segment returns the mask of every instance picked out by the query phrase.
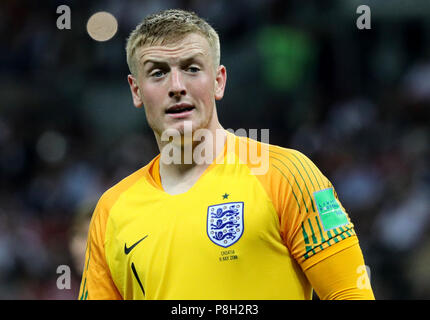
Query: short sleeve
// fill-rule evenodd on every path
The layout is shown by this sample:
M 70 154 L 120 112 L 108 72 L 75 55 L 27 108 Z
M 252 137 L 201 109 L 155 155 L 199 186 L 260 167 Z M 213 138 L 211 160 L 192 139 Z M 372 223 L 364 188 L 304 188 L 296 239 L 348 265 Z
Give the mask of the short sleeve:
M 301 266 L 304 271 L 316 263 L 358 242 L 354 228 L 347 212 L 341 203 L 334 187 L 309 158 L 295 150 L 287 149 L 271 150 L 271 162 L 280 177 L 277 200 L 278 213 L 280 216 L 281 234 L 285 243 L 293 257 Z

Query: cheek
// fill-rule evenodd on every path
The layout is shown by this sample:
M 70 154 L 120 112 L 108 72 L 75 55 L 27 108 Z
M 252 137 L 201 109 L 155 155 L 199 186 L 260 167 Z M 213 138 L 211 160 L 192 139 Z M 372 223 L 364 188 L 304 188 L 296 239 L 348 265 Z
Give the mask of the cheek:
M 165 97 L 164 91 L 160 88 L 161 87 L 156 86 L 147 85 L 142 88 L 142 100 L 147 114 L 154 114 L 158 112 L 162 109 L 164 97 Z
M 208 77 L 207 77 L 200 79 L 197 84 L 196 82 L 194 85 L 190 86 L 191 91 L 190 89 L 191 96 L 195 97 L 194 98 L 199 100 L 208 106 L 211 105 L 212 101 L 214 98 L 215 89 L 213 81 Z

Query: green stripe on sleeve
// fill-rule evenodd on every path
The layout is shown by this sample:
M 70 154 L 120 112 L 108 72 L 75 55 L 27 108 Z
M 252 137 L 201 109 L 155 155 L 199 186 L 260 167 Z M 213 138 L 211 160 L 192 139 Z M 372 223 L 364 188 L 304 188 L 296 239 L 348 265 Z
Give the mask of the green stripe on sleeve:
M 306 182 L 299 169 L 293 161 L 285 155 L 283 154 L 272 151 L 270 152 L 277 154 L 278 154 L 282 156 L 288 160 L 293 164 L 303 181 L 308 194 L 309 198 L 311 201 L 313 212 L 315 212 L 315 207 L 313 203 L 312 197 Z M 294 175 L 285 163 L 278 159 L 282 163 L 288 168 L 295 179 L 295 177 Z M 299 185 L 296 179 L 297 186 L 298 185 L 299 187 Z M 306 173 L 308 172 L 305 169 Z M 302 197 L 303 197 L 303 193 L 302 192 Z M 305 203 L 304 199 L 304 197 L 303 200 Z
M 305 229 L 304 226 L 303 221 L 301 227 L 302 227 L 302 231 L 305 243 L 305 244 L 309 244 L 309 239 Z M 308 251 L 308 249 L 305 250 Z
M 315 235 L 314 230 L 312 226 L 312 224 L 310 218 L 308 218 L 308 223 L 311 229 L 312 233 L 312 240 L 315 245 L 317 243 L 317 239 Z
M 324 238 L 322 230 L 320 225 L 319 220 L 317 216 L 315 216 L 315 218 L 318 228 L 320 232 L 321 240 L 321 242 L 325 242 L 325 238 Z
M 290 186 L 294 197 L 297 203 L 298 207 L 299 213 L 301 212 L 300 205 L 296 195 L 291 184 L 288 179 L 282 171 L 277 167 L 273 164 L 271 165 L 280 172 L 283 176 Z
M 86 289 L 86 281 L 87 279 L 85 278 L 83 287 L 82 292 L 82 296 L 81 294 L 80 300 L 84 300 L 84 297 Z
M 288 169 L 290 173 L 293 177 L 297 185 L 302 196 L 303 203 L 305 206 L 306 212 L 309 212 L 304 198 L 303 193 L 297 180 L 295 176 L 287 165 L 281 160 L 277 158 L 273 157 L 271 158 L 279 161 Z

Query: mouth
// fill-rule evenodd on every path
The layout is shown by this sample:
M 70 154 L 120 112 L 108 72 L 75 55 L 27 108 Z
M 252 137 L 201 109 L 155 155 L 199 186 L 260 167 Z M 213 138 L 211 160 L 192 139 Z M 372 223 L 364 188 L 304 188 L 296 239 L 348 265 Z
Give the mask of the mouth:
M 166 110 L 166 114 L 167 114 L 175 118 L 184 117 L 192 113 L 192 111 L 196 108 L 192 105 L 187 103 L 179 103 L 181 104 L 176 104 L 170 107 Z

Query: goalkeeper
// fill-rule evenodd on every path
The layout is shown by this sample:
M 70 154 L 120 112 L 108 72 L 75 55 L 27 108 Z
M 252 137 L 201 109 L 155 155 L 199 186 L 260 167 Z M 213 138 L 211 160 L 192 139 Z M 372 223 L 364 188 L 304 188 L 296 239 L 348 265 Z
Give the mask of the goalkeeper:
M 226 68 L 220 62 L 220 47 L 218 35 L 208 23 L 193 13 L 180 10 L 167 10 L 145 18 L 130 35 L 127 44 L 127 60 L 130 70 L 128 81 L 134 105 L 144 111 L 149 125 L 153 130 L 160 152 L 152 161 L 105 192 L 98 203 L 91 219 L 79 299 L 311 299 L 313 290 L 323 299 L 375 299 L 366 274 L 363 284 L 361 271 L 365 264 L 354 227 L 333 186 L 309 158 L 297 151 L 237 136 L 223 129 L 217 117 L 216 101 L 223 98 L 227 77 Z M 187 158 L 186 150 L 203 155 L 205 161 L 197 161 L 198 157 Z M 179 161 L 167 161 L 171 152 L 180 154 Z M 165 139 L 177 133 L 180 139 Z M 196 137 L 203 132 L 204 139 Z

